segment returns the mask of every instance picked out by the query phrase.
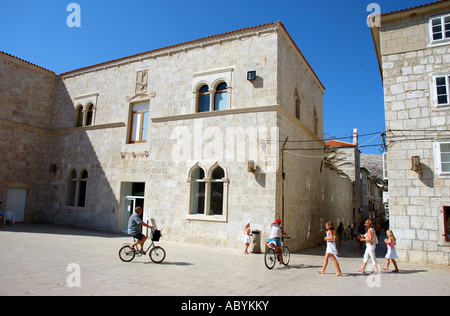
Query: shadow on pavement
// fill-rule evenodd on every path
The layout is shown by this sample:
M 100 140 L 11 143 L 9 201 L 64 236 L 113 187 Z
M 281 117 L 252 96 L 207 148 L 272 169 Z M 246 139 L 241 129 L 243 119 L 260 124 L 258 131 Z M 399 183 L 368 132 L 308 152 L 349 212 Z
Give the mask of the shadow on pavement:
M 26 233 L 34 234 L 32 233 L 47 234 L 67 235 L 82 236 L 100 237 L 107 238 L 122 238 L 128 235 L 123 234 L 116 234 L 91 230 L 87 229 L 79 228 L 74 228 L 66 226 L 61 226 L 46 224 L 29 224 L 17 223 L 13 226 L 11 225 L 7 225 L 0 228 L 0 233 L 4 231 Z

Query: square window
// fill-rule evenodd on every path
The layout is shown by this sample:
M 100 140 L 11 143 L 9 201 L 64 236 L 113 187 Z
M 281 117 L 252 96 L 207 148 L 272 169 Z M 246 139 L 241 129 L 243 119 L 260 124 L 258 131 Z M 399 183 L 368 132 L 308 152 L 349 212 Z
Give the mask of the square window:
M 446 16 L 437 17 L 430 20 L 430 35 L 432 39 L 432 42 L 442 41 L 450 38 L 450 15 L 446 15 Z
M 435 99 L 436 105 L 440 106 L 443 105 L 448 105 L 450 104 L 449 99 L 449 87 L 450 77 L 448 76 L 438 76 L 440 77 L 435 77 L 434 86 L 435 84 L 435 92 L 436 94 Z

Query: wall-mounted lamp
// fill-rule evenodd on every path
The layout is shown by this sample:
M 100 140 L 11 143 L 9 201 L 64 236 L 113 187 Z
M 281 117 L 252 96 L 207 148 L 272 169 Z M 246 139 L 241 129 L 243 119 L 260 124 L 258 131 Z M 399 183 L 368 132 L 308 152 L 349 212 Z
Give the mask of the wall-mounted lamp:
M 252 81 L 256 79 L 256 71 L 248 71 L 247 74 L 247 80 Z
M 50 168 L 50 172 L 52 173 L 56 173 L 57 168 L 56 164 L 51 164 Z
M 411 158 L 412 164 L 411 170 L 416 172 L 420 172 L 421 171 L 420 158 L 419 156 L 414 156 Z
M 145 151 L 145 156 L 148 157 L 149 155 L 149 151 Z
M 132 155 L 134 157 L 134 159 L 137 155 L 133 150 Z
M 122 160 L 125 156 L 125 152 L 120 152 L 120 153 Z
M 248 162 L 248 167 L 247 171 L 253 173 L 255 173 L 256 172 L 255 165 L 254 161 L 250 160 Z

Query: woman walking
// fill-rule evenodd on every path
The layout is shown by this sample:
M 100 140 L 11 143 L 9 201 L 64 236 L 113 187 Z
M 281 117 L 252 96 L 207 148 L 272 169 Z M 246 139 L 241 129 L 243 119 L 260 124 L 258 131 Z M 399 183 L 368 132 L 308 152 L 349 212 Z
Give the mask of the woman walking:
M 377 243 L 378 245 L 378 239 L 376 235 L 376 233 L 373 227 L 373 223 L 370 219 L 365 222 L 365 225 L 368 229 L 366 234 L 365 235 L 360 237 L 360 241 L 362 242 L 366 242 L 366 249 L 364 255 L 363 262 L 363 266 L 357 270 L 361 272 L 365 273 L 365 268 L 367 264 L 369 256 L 374 266 L 374 270 L 375 272 L 379 272 L 377 264 L 375 252 L 376 246 Z
M 337 259 L 339 259 L 335 241 L 336 241 L 336 233 L 332 222 L 327 222 L 326 225 L 327 233 L 327 237 L 324 239 L 327 243 L 326 253 L 322 270 L 318 270 L 317 272 L 323 275 L 328 264 L 328 259 L 331 257 L 336 267 L 337 271 L 336 276 L 342 276 L 342 273 L 338 262 Z

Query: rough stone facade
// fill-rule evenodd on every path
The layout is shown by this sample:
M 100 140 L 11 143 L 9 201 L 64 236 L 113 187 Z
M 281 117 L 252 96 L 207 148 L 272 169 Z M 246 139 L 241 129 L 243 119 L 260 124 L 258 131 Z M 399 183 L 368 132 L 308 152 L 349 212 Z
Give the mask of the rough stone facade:
M 232 247 L 242 247 L 244 225 L 250 221 L 251 228 L 261 230 L 261 246 L 268 233 L 267 226 L 278 217 L 283 217 L 285 229 L 294 237 L 290 242 L 291 249 L 299 249 L 315 245 L 323 240 L 324 223 L 329 220 L 351 223 L 352 201 L 352 183 L 321 166 L 323 151 L 323 86 L 281 23 L 279 22 L 228 33 L 152 51 L 57 75 L 28 64 L 29 72 L 37 76 L 34 80 L 28 73 L 22 77 L 10 67 L 21 67 L 22 61 L 0 54 L 2 78 L 15 77 L 3 83 L 0 128 L 10 135 L 27 134 L 24 151 L 15 144 L 2 144 L 9 149 L 8 166 L 0 178 L 0 193 L 5 196 L 20 174 L 20 181 L 30 183 L 28 195 L 32 202 L 26 211 L 26 219 L 99 230 L 120 232 L 126 229 L 129 212 L 135 205 L 143 205 L 145 219 L 153 218 L 168 240 Z M 201 85 L 208 85 L 211 105 L 222 81 L 226 83 L 226 110 L 198 112 Z M 146 141 L 131 142 L 137 105 L 142 106 L 148 118 Z M 7 91 L 18 91 L 26 100 L 20 103 L 18 114 L 2 111 L 15 100 Z M 279 142 L 287 137 L 291 140 L 311 141 L 303 151 L 288 142 L 282 155 Z M 194 197 L 206 201 L 205 213 L 195 213 Z M 32 162 L 17 156 L 23 153 L 38 153 Z M 14 118 L 38 114 L 42 116 L 39 120 L 31 118 L 23 122 Z M 32 81 L 28 94 L 21 93 L 28 80 Z M 255 80 L 247 80 L 248 71 L 257 71 Z M 255 170 L 248 172 L 249 161 L 254 161 Z M 204 174 L 200 180 L 195 177 L 200 167 Z M 213 173 L 223 169 L 223 174 L 217 179 Z M 206 187 L 206 192 L 196 191 L 201 184 Z M 39 94 L 33 85 L 39 84 Z M 223 189 L 214 191 L 218 184 Z
M 390 211 L 390 226 L 397 238 L 397 246 L 400 260 L 418 263 L 449 265 L 450 242 L 446 241 L 446 223 L 445 206 L 450 205 L 450 178 L 448 174 L 439 172 L 441 153 L 434 148 L 448 138 L 450 119 L 449 106 L 438 105 L 436 95 L 436 76 L 448 76 L 450 72 L 450 40 L 432 41 L 432 19 L 450 14 L 450 3 L 443 1 L 419 7 L 381 15 L 381 27 L 374 27 L 372 31 L 384 85 L 388 167 Z M 420 158 L 421 171 L 412 171 L 412 159 L 415 155 Z

